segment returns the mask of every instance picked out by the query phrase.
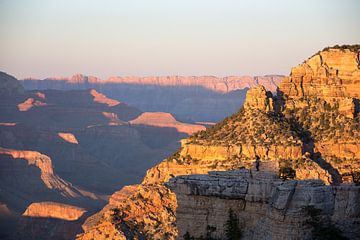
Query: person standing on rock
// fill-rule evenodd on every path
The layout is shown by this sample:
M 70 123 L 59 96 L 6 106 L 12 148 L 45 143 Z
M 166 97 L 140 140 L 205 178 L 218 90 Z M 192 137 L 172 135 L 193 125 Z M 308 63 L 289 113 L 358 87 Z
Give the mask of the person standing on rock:
M 256 156 L 256 160 L 255 164 L 256 168 L 256 171 L 259 171 L 260 163 L 260 158 L 257 154 Z

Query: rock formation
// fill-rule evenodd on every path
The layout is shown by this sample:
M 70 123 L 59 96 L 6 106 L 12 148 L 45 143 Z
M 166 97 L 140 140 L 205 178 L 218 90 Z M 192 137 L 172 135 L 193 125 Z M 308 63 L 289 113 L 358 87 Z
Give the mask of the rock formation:
M 108 105 L 110 107 L 112 107 L 120 104 L 120 102 L 116 100 L 112 99 L 109 98 L 93 89 L 90 92 L 90 94 L 94 97 L 94 101 L 98 103 L 100 103 Z
M 36 203 L 31 203 L 23 214 L 23 216 L 28 217 L 53 218 L 60 219 L 70 221 L 78 220 L 86 211 L 86 210 L 81 208 L 65 204 L 53 202 L 40 202 Z
M 143 112 L 122 102 L 112 99 L 97 91 L 89 89 L 76 91 L 42 90 L 18 92 L 9 91 L 14 95 L 0 95 L 0 102 L 0 238 L 19 239 L 47 239 L 50 235 L 52 239 L 74 239 L 75 234 L 80 232 L 81 225 L 88 216 L 103 207 L 109 195 L 121 187 L 140 182 L 147 169 L 156 164 L 179 147 L 179 140 L 187 136 L 186 132 L 205 129 L 199 125 L 182 123 L 171 117 L 161 120 L 165 127 L 156 126 L 156 118 L 147 123 L 143 117 L 140 124 L 130 124 L 129 121 L 137 119 Z M 66 213 L 67 209 L 58 204 L 65 204 L 80 207 L 88 211 L 78 218 L 70 221 Z M 154 203 L 153 214 L 160 208 L 161 202 Z M 110 198 L 110 204 L 119 201 L 120 196 Z M 61 216 L 56 214 L 63 211 L 65 215 Z M 149 192 L 149 197 L 156 196 Z M 115 227 L 110 224 L 109 230 Z M 47 202 L 57 202 L 51 205 Z M 164 192 L 171 192 L 165 188 Z M 118 232 L 115 236 L 122 236 Z
M 103 93 L 112 98 L 129 104 L 147 112 L 169 112 L 181 121 L 192 122 L 202 121 L 205 122 L 217 122 L 236 111 L 244 102 L 246 90 L 251 87 L 259 85 L 263 85 L 270 91 L 275 92 L 277 86 L 283 78 L 283 76 L 241 77 L 234 76 L 221 78 L 212 76 L 193 76 L 189 77 L 179 76 L 147 77 L 113 77 L 101 80 L 95 77 L 76 75 L 72 77 L 58 77 L 41 80 L 29 79 L 21 81 L 24 86 L 28 89 L 34 89 L 83 90 L 91 88 Z
M 68 133 L 60 132 L 59 131 L 58 136 L 67 142 L 74 144 L 78 144 L 78 141 L 75 136 L 71 133 Z
M 46 106 L 47 104 L 43 102 L 36 100 L 32 98 L 28 98 L 27 100 L 22 103 L 18 104 L 18 107 L 19 111 L 27 111 L 34 107 L 37 107 Z
M 262 162 L 266 161 L 266 166 L 281 175 L 287 175 L 298 180 L 319 179 L 328 185 L 340 187 L 328 187 L 317 181 L 293 181 L 282 183 L 274 188 L 285 189 L 279 192 L 279 203 L 283 204 L 288 197 L 289 192 L 299 192 L 299 202 L 289 202 L 290 206 L 274 206 L 274 215 L 265 215 L 269 217 L 276 217 L 274 221 L 264 219 L 262 234 L 272 230 L 275 237 L 277 231 L 282 231 L 275 220 L 284 218 L 283 209 L 298 211 L 303 201 L 308 204 L 310 200 L 302 199 L 300 195 L 307 191 L 317 201 L 315 206 L 323 207 L 327 212 L 325 217 L 347 219 L 343 212 L 331 209 L 340 206 L 346 206 L 348 196 L 350 201 L 358 200 L 358 188 L 350 188 L 355 190 L 348 190 L 346 186 L 341 185 L 342 182 L 359 182 L 360 160 L 358 156 L 360 133 L 358 107 L 357 86 L 359 68 L 358 62 L 359 48 L 346 46 L 325 49 L 298 67 L 280 87 L 276 95 L 269 94 L 262 86 L 249 91 L 244 107 L 236 113 L 204 131 L 197 132 L 181 143 L 182 147 L 174 154 L 156 166 L 148 170 L 144 180 L 137 191 L 118 204 L 115 212 L 104 208 L 93 221 L 90 228 L 84 225 L 85 233 L 79 235 L 79 239 L 86 239 L 99 228 L 105 224 L 116 229 L 119 234 L 132 234 L 150 239 L 175 239 L 178 235 L 175 225 L 176 199 L 174 194 L 166 190 L 163 182 L 180 175 L 202 174 L 216 170 L 230 170 L 244 168 L 252 168 L 256 157 L 259 156 Z M 306 67 L 317 56 L 331 56 L 337 54 L 332 58 L 324 57 L 321 64 L 328 71 L 337 72 L 336 83 L 320 74 Z M 165 200 L 165 208 L 159 206 L 156 212 L 147 211 L 158 194 Z M 256 205 L 256 201 L 262 198 L 254 193 L 254 198 L 247 207 L 259 208 L 262 214 L 267 214 L 266 204 Z M 355 209 L 353 220 L 343 225 L 350 228 L 342 229 L 352 236 L 351 224 L 357 221 L 358 213 Z M 299 229 L 306 234 L 310 232 L 301 230 L 296 224 L 302 224 L 303 220 L 294 215 L 294 230 Z M 221 200 L 207 198 L 215 206 L 219 203 L 219 208 L 223 207 Z M 327 205 L 321 201 L 327 199 L 336 201 L 336 205 Z M 301 81 L 296 80 L 303 66 L 305 77 L 300 77 Z M 228 209 L 219 209 L 223 217 L 219 219 L 220 223 Z M 96 239 L 105 239 L 104 234 L 97 234 Z M 146 199 L 138 192 L 148 192 Z M 335 197 L 327 194 L 334 191 L 338 193 Z M 309 89 L 302 92 L 293 90 L 304 89 L 304 85 Z M 311 79 L 311 84 L 304 84 L 305 79 Z M 296 235 L 289 227 L 289 235 Z M 256 235 L 257 239 L 264 238 L 264 235 Z M 252 194 L 245 192 L 249 199 Z M 334 93 L 328 93 L 332 89 L 336 89 Z M 234 206 L 240 207 L 237 200 Z M 260 213 L 252 215 L 255 219 Z M 268 186 L 265 180 L 264 190 Z M 346 66 L 351 66 L 345 72 Z M 318 196 L 315 189 L 320 191 Z M 351 202 L 350 206 L 357 206 Z M 341 66 L 344 60 L 345 67 Z M 142 213 L 141 218 L 137 213 Z M 300 204 L 295 206 L 290 204 Z M 123 226 L 128 226 L 125 230 Z
M 188 124 L 177 121 L 170 113 L 158 112 L 146 112 L 144 113 L 143 113 L 135 119 L 131 120 L 130 123 L 134 125 L 145 125 L 159 127 L 175 128 L 179 132 L 185 133 L 189 135 L 190 135 L 196 132 L 201 131 L 206 129 L 204 126 L 200 125 L 192 124 Z
M 204 76 L 151 76 L 147 77 L 129 76 L 122 77 L 116 76 L 101 80 L 99 78 L 91 76 L 85 76 L 81 74 L 77 74 L 71 77 L 50 77 L 43 80 L 29 78 L 22 80 L 28 89 L 43 89 L 48 84 L 47 88 L 52 89 L 59 89 L 55 86 L 60 81 L 64 81 L 64 86 L 60 86 L 62 90 L 69 90 L 69 85 L 66 89 L 65 84 L 72 85 L 83 85 L 88 88 L 87 84 L 101 85 L 108 84 L 119 84 L 140 85 L 144 85 L 169 87 L 179 87 L 183 86 L 188 87 L 197 86 L 217 92 L 226 93 L 239 89 L 248 88 L 263 84 L 269 91 L 275 91 L 278 85 L 282 80 L 284 76 L 277 75 L 255 76 L 256 77 L 246 76 L 230 76 L 226 77 Z M 55 84 L 51 87 L 51 81 Z
M 358 223 L 360 216 L 360 186 L 351 185 L 327 186 L 318 180 L 286 181 L 280 180 L 276 173 L 244 170 L 240 170 L 220 172 L 211 172 L 207 175 L 198 175 L 182 176 L 171 179 L 166 185 L 176 193 L 178 206 L 176 211 L 178 235 L 178 239 L 184 239 L 183 235 L 187 234 L 196 239 L 203 237 L 211 237 L 215 239 L 225 239 L 230 208 L 239 220 L 239 226 L 243 239 L 314 239 L 314 235 L 321 231 L 323 238 L 331 237 L 336 238 L 340 233 L 349 239 L 358 239 L 360 235 L 360 227 Z

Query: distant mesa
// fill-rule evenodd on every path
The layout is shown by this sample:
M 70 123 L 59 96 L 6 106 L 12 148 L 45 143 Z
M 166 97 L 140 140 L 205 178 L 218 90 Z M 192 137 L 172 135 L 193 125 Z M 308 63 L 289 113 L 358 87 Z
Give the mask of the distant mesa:
M 94 97 L 94 101 L 98 103 L 105 104 L 109 106 L 110 107 L 116 106 L 120 104 L 120 102 L 116 100 L 112 99 L 109 98 L 93 89 L 90 92 L 90 94 Z
M 36 202 L 38 203 L 33 203 L 29 205 L 25 212 L 24 211 L 23 216 L 27 217 L 48 218 L 54 218 L 69 221 L 75 221 L 79 219 L 86 211 L 85 209 L 70 205 L 66 204 L 59 203 L 53 202 Z
M 144 113 L 143 113 L 135 119 L 130 121 L 131 124 L 136 125 L 145 125 L 159 127 L 163 127 L 176 128 L 178 132 L 182 132 L 190 135 L 196 132 L 207 129 L 204 126 L 200 125 L 183 123 L 176 120 L 170 113 L 160 112 L 146 112 Z
M 18 107 L 19 111 L 24 112 L 29 110 L 34 107 L 46 106 L 47 104 L 43 102 L 36 100 L 33 98 L 28 98 L 27 100 L 22 103 L 18 104 Z
M 78 141 L 75 136 L 71 133 L 68 133 L 60 132 L 59 131 L 58 136 L 67 142 L 74 144 L 78 144 Z
M 167 87 L 201 87 L 216 92 L 223 93 L 227 93 L 235 90 L 253 87 L 260 84 L 265 86 L 270 91 L 274 92 L 284 76 L 280 75 L 250 76 L 229 76 L 225 77 L 207 76 L 150 76 L 146 77 L 136 76 L 114 76 L 107 79 L 102 79 L 92 76 L 86 76 L 81 74 L 77 74 L 70 77 L 50 77 L 42 80 L 31 78 L 27 78 L 23 79 L 25 85 L 33 83 L 39 87 L 48 82 L 51 84 L 46 87 L 54 88 L 58 87 L 50 82 L 60 81 L 77 87 L 81 85 L 93 85 L 116 84 L 143 85 L 147 85 Z

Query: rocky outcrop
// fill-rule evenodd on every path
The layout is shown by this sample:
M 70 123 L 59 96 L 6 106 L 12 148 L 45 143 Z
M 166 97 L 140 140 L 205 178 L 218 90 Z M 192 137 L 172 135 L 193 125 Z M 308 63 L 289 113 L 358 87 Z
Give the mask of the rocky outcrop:
M 174 128 L 179 132 L 185 133 L 189 135 L 190 135 L 198 131 L 201 131 L 206 129 L 204 126 L 195 124 L 189 124 L 180 122 L 175 119 L 170 113 L 160 112 L 144 112 L 135 119 L 131 120 L 129 124 L 136 125 L 144 125 L 148 126 L 161 127 Z
M 74 134 L 70 133 L 59 132 L 58 135 L 61 138 L 65 141 L 73 144 L 78 144 L 78 140 L 76 138 Z
M 48 105 L 46 103 L 36 100 L 33 98 L 28 98 L 27 100 L 22 103 L 18 104 L 18 107 L 19 111 L 24 112 L 29 110 L 34 107 L 39 107 Z
M 293 98 L 300 98 L 310 96 L 315 96 L 329 100 L 333 99 L 346 97 L 360 99 L 360 91 L 358 87 L 360 79 L 359 54 L 359 49 L 352 50 L 345 47 L 344 49 L 333 48 L 329 48 L 316 54 L 301 64 L 293 68 L 291 71 L 290 77 L 285 78 L 279 86 L 280 90 L 287 96 Z
M 36 203 L 33 203 L 29 205 L 25 212 L 24 211 L 23 216 L 27 217 L 48 218 L 53 218 L 60 219 L 68 221 L 72 221 L 77 220 L 87 211 L 85 209 L 66 204 L 59 203 L 53 202 L 40 202 Z
M 267 89 L 264 86 L 260 85 L 260 86 L 253 88 L 252 88 L 248 91 L 246 96 L 246 100 L 244 104 L 244 109 L 246 110 L 253 109 L 257 109 L 265 112 L 274 111 L 272 93 L 265 90 Z
M 243 239 L 312 239 L 315 231 L 323 230 L 323 237 L 326 237 L 326 229 L 331 229 L 333 238 L 337 229 L 350 239 L 356 239 L 360 237 L 360 228 L 358 224 L 360 217 L 359 205 L 360 197 L 360 187 L 355 185 L 325 186 L 320 180 L 290 181 L 282 181 L 275 175 L 269 172 L 260 172 L 245 170 L 223 172 L 211 172 L 207 175 L 194 175 L 177 177 L 170 180 L 166 185 L 176 193 L 178 206 L 176 211 L 178 234 L 178 239 L 182 239 L 186 233 L 195 238 L 206 237 L 225 239 L 226 222 L 229 218 L 229 210 L 232 210 L 239 222 L 238 226 L 241 230 Z
M 94 98 L 94 102 L 95 102 L 108 105 L 110 107 L 112 107 L 120 104 L 120 102 L 116 100 L 112 99 L 109 98 L 93 89 L 90 92 L 90 93 Z

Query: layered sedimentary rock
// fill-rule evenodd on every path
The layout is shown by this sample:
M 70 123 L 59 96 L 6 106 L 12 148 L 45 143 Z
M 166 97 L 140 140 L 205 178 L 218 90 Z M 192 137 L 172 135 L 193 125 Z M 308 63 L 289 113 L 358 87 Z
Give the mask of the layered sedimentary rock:
M 245 170 L 238 170 L 225 172 L 211 172 L 207 175 L 194 175 L 177 177 L 170 180 L 166 185 L 176 193 L 178 206 L 176 212 L 177 219 L 178 239 L 182 239 L 186 233 L 195 238 L 210 237 L 217 239 L 225 239 L 227 221 L 229 221 L 229 210 L 232 210 L 239 222 L 239 227 L 242 234 L 242 239 L 313 239 L 313 233 L 321 228 L 334 231 L 338 229 L 342 234 L 350 239 L 356 239 L 360 237 L 360 227 L 358 223 L 360 216 L 360 186 L 351 185 L 327 186 L 318 180 L 284 181 L 278 179 L 277 175 L 269 172 L 260 172 Z M 324 229 L 323 237 L 329 236 Z M 316 225 L 312 225 L 310 221 L 316 221 Z M 336 237 L 334 233 L 331 237 Z
M 266 88 L 261 85 L 259 86 L 251 89 L 247 92 L 246 101 L 244 104 L 245 111 L 247 109 L 256 109 L 267 112 L 269 111 L 273 111 L 274 109 L 273 103 L 272 94 L 271 92 L 267 92 Z
M 116 100 L 112 99 L 109 98 L 93 89 L 90 92 L 90 93 L 94 98 L 94 102 L 105 104 L 109 106 L 110 107 L 112 107 L 120 104 L 120 102 Z
M 16 174 L 21 174 L 21 168 L 23 168 L 22 164 L 16 162 L 23 160 L 27 163 L 28 167 L 24 167 L 32 170 L 31 166 L 35 166 L 40 172 L 40 177 L 44 185 L 50 190 L 56 191 L 60 194 L 66 197 L 77 197 L 88 196 L 92 198 L 96 198 L 95 195 L 72 186 L 72 184 L 62 179 L 54 173 L 54 171 L 51 159 L 47 156 L 36 151 L 29 151 L 10 149 L 0 148 L 0 154 L 3 166 L 9 166 L 6 168 L 4 167 L 4 174 L 10 174 L 10 172 L 5 172 L 11 168 L 15 168 Z M 29 181 L 35 181 L 37 177 L 35 171 L 33 176 L 28 176 Z M 15 185 L 21 180 L 16 178 L 18 177 L 14 175 L 13 180 Z M 35 186 L 38 184 L 34 184 L 34 188 L 40 190 L 43 186 Z M 10 160 L 14 163 L 8 162 Z M 3 194 L 6 194 L 5 190 Z M 7 177 L 8 179 L 12 177 Z
M 66 204 L 59 203 L 53 202 L 40 202 L 36 203 L 31 203 L 23 214 L 23 216 L 28 217 L 49 218 L 53 218 L 65 220 L 70 221 L 78 220 L 86 211 L 85 209 L 70 205 Z
M 290 77 L 285 78 L 280 85 L 280 90 L 287 96 L 294 98 L 300 98 L 308 96 L 315 96 L 326 99 L 341 98 L 360 98 L 360 91 L 358 85 L 360 82 L 359 49 L 352 50 L 346 48 L 342 49 L 334 48 L 330 48 L 316 54 L 301 64 L 293 68 L 291 71 Z
M 248 76 L 242 77 L 235 76 L 222 78 L 211 76 L 190 76 L 192 77 L 178 76 L 148 77 L 112 77 L 108 79 L 101 80 L 95 77 L 76 75 L 72 77 L 56 78 L 50 78 L 42 80 L 35 80 L 33 79 L 23 80 L 22 83 L 27 89 L 56 89 L 60 90 L 83 89 L 87 89 L 92 88 L 112 98 L 125 102 L 142 110 L 148 112 L 168 112 L 174 115 L 178 119 L 182 121 L 193 122 L 199 121 L 212 122 L 216 122 L 233 113 L 242 105 L 245 98 L 245 93 L 248 88 L 261 84 L 274 93 L 278 84 L 284 76 L 275 76 L 253 77 Z
M 72 85 L 83 85 L 88 88 L 88 84 L 96 84 L 100 85 L 105 84 L 118 84 L 141 85 L 147 85 L 169 87 L 186 87 L 199 86 L 214 91 L 224 93 L 239 89 L 253 87 L 259 85 L 264 85 L 269 91 L 275 91 L 278 85 L 284 77 L 280 75 L 275 75 L 257 76 L 253 77 L 249 76 L 232 76 L 226 77 L 204 76 L 153 76 L 147 77 L 129 76 L 121 77 L 117 76 L 102 80 L 93 76 L 85 76 L 81 74 L 77 74 L 71 77 L 52 77 L 42 80 L 30 78 L 24 79 L 23 83 L 27 88 L 34 89 L 44 89 L 44 86 L 51 89 L 58 89 L 60 88 L 64 90 L 71 88 L 65 84 Z M 62 80 L 63 85 L 60 84 Z M 60 85 L 62 86 L 55 86 Z
M 145 171 L 180 147 L 179 141 L 197 129 L 202 130 L 203 126 L 179 122 L 168 114 L 165 122 L 166 126 L 156 126 L 156 120 L 163 120 L 155 117 L 149 123 L 143 118 L 141 124 L 130 124 L 129 121 L 136 119 L 143 112 L 120 101 L 112 99 L 97 91 L 91 89 L 79 91 L 39 90 L 20 93 L 9 96 L 1 95 L 0 106 L 0 201 L 12 214 L 4 214 L 4 219 L 0 217 L 0 238 L 21 239 L 73 239 L 86 217 L 102 207 L 110 194 L 122 186 L 137 183 L 143 178 Z M 51 216 L 51 212 L 61 212 L 56 205 L 50 204 L 38 206 L 31 203 L 42 203 L 48 201 L 77 206 L 86 209 L 87 213 L 83 214 L 79 219 L 70 221 Z M 152 213 L 153 217 L 160 208 L 165 213 L 168 209 L 157 201 L 160 197 L 147 189 L 149 198 L 156 197 Z M 112 225 L 105 224 L 107 231 L 113 229 L 117 230 L 116 236 L 125 236 Z M 122 201 L 120 195 L 115 195 L 110 199 L 110 203 Z M 24 106 L 24 111 L 19 111 L 18 105 Z M 143 212 L 136 216 L 139 222 Z M 26 216 L 20 215 L 28 208 Z M 20 234 L 12 236 L 15 231 Z M 170 190 L 164 189 L 165 194 Z M 7 233 L 3 234 L 5 228 Z
M 182 142 L 182 147 L 174 154 L 148 171 L 139 189 L 146 190 L 154 196 L 158 194 L 169 200 L 164 208 L 159 208 L 157 212 L 145 212 L 152 201 L 137 194 L 140 190 L 127 197 L 118 207 L 118 215 L 108 210 L 101 211 L 100 216 L 120 216 L 122 223 L 132 226 L 139 226 L 132 231 L 148 239 L 174 239 L 178 236 L 175 224 L 176 201 L 173 193 L 165 191 L 163 184 L 171 178 L 179 175 L 202 174 L 215 170 L 228 170 L 253 167 L 256 155 L 260 157 L 261 161 L 266 161 L 276 173 L 286 170 L 294 171 L 294 178 L 298 180 L 311 179 L 320 179 L 327 185 L 335 185 L 340 187 L 329 187 L 317 182 L 303 182 L 311 188 L 335 192 L 340 200 L 334 205 L 328 205 L 323 209 L 339 206 L 346 206 L 346 196 L 358 196 L 358 187 L 355 192 L 346 190 L 346 186 L 339 185 L 343 182 L 356 182 L 360 167 L 357 155 L 360 136 L 356 106 L 358 99 L 355 90 L 343 87 L 342 93 L 328 95 L 329 90 L 319 92 L 321 88 L 330 89 L 329 84 L 311 70 L 306 72 L 317 90 L 306 90 L 302 96 L 293 89 L 300 89 L 305 85 L 300 81 L 291 81 L 296 74 L 290 76 L 280 88 L 276 96 L 273 96 L 261 87 L 250 91 L 246 100 L 245 107 L 236 113 L 204 131 L 193 134 L 188 140 Z M 308 204 L 308 199 L 301 198 L 302 189 L 308 190 L 308 186 L 297 188 L 291 184 L 302 186 L 301 182 L 293 181 L 282 183 L 285 190 L 279 192 L 279 197 L 286 199 L 290 196 L 288 190 L 299 193 L 299 204 L 303 201 Z M 339 52 L 337 65 L 330 60 L 329 64 L 341 72 L 343 68 L 339 67 L 346 57 L 341 55 L 353 55 L 354 50 L 358 54 L 360 48 L 353 48 L 343 51 L 331 48 L 321 52 Z M 98 216 L 97 220 L 92 222 L 91 233 L 104 224 L 113 225 L 120 234 L 125 232 L 114 218 L 102 218 Z M 277 237 L 276 232 L 284 233 L 283 226 L 274 220 L 265 219 L 264 229 L 268 229 Z M 291 207 L 295 202 L 289 201 L 290 206 L 277 206 L 274 215 L 267 216 L 283 219 L 284 215 L 277 214 L 277 210 L 299 211 L 297 207 Z M 295 222 L 290 223 L 289 234 L 294 237 L 296 233 L 291 229 L 300 229 L 298 225 L 303 224 L 303 220 L 294 216 Z M 252 202 L 247 207 L 255 206 L 263 214 L 267 212 L 267 202 L 260 206 Z M 213 198 L 205 198 L 216 206 L 222 207 L 224 202 Z M 266 193 L 264 185 L 261 192 L 252 196 L 258 198 Z M 350 70 L 347 77 L 341 79 L 343 84 L 352 77 Z M 342 212 L 336 211 L 327 216 L 334 218 Z M 266 235 L 254 235 L 254 239 L 266 239 Z M 344 62 L 355 67 L 357 60 L 350 57 L 351 64 Z M 321 198 L 335 199 L 333 196 L 324 195 L 320 192 Z M 88 230 L 78 238 L 87 238 Z M 355 83 L 358 69 L 353 69 Z M 97 239 L 105 239 L 103 234 L 98 234 Z M 137 216 L 138 212 L 143 213 L 143 220 Z M 223 218 L 227 210 L 220 209 Z M 342 229 L 351 235 L 352 229 Z M 305 229 L 297 233 L 310 234 Z M 232 206 L 242 207 L 235 201 Z M 157 221 L 144 221 L 149 217 Z M 352 99 L 355 107 L 350 104 L 348 99 Z M 265 234 L 268 230 L 262 230 L 261 234 Z M 356 205 L 349 203 L 351 209 Z M 126 219 L 121 213 L 126 212 Z M 359 86 L 349 84 L 354 88 Z M 329 151 L 335 155 L 329 156 Z M 256 213 L 253 218 L 260 216 Z M 327 66 L 326 61 L 321 64 Z M 347 219 L 344 214 L 342 220 Z M 309 89 L 315 88 L 309 85 Z M 310 197 L 314 194 L 310 191 Z M 337 75 L 341 77 L 346 74 Z M 316 192 L 314 199 L 318 196 Z
M 170 113 L 158 112 L 145 112 L 138 116 L 137 118 L 130 121 L 130 124 L 137 125 L 142 125 L 160 127 L 174 128 L 179 132 L 185 133 L 189 135 L 190 135 L 196 132 L 201 131 L 206 129 L 204 126 L 195 124 L 188 124 L 177 121 Z

